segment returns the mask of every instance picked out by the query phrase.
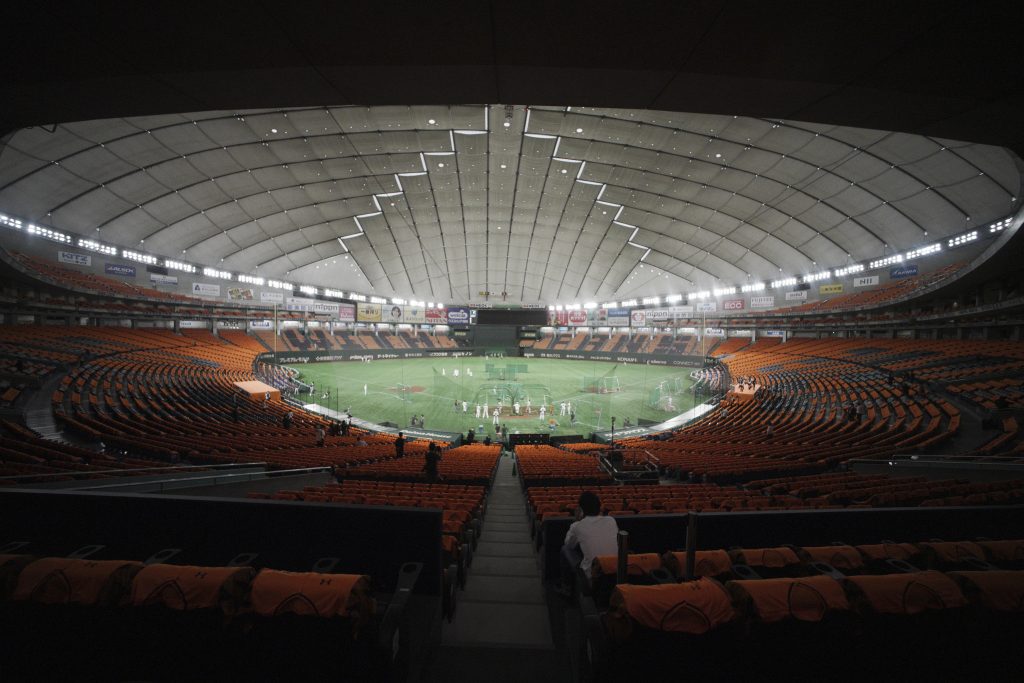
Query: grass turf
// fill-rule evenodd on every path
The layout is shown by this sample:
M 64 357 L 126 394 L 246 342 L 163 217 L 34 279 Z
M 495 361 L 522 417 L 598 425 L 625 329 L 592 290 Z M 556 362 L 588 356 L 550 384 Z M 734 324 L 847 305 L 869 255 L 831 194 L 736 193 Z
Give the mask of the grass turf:
M 478 434 L 493 433 L 492 416 L 475 418 L 475 405 L 486 397 L 491 413 L 500 391 L 519 393 L 522 413 L 526 411 L 525 396 L 529 393 L 533 415 L 512 416 L 508 398 L 500 419 L 512 433 L 586 434 L 609 429 L 611 416 L 615 416 L 618 430 L 627 416 L 635 426 L 639 418 L 660 421 L 693 408 L 693 397 L 686 391 L 691 385 L 690 368 L 617 364 L 607 362 L 516 358 L 492 359 L 477 357 L 452 359 L 415 359 L 360 362 L 309 363 L 296 366 L 303 381 L 315 383 L 314 395 L 300 398 L 341 411 L 350 407 L 354 416 L 380 423 L 387 421 L 406 427 L 413 415 L 424 415 L 425 428 L 440 431 L 464 432 L 473 427 Z M 684 391 L 672 393 L 672 406 L 649 407 L 651 392 L 663 381 L 676 382 Z M 608 376 L 610 372 L 617 378 L 621 391 L 606 393 L 584 391 L 585 379 Z M 493 364 L 501 368 L 512 364 L 528 366 L 528 370 L 513 380 L 488 379 L 485 364 Z M 577 424 L 571 425 L 568 415 L 560 416 L 560 402 L 570 401 L 576 412 Z M 542 394 L 551 399 L 544 422 L 538 418 Z M 330 399 L 321 399 L 323 392 L 330 389 Z M 463 399 L 468 403 L 468 412 L 461 411 Z M 551 418 L 558 423 L 552 430 Z

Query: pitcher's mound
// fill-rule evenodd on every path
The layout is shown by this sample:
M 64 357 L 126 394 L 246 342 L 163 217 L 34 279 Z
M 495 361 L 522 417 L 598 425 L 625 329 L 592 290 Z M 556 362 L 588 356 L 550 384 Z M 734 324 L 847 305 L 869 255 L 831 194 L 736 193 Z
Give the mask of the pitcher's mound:
M 389 388 L 392 393 L 400 393 L 405 392 L 418 393 L 426 391 L 426 387 L 417 385 L 400 385 Z

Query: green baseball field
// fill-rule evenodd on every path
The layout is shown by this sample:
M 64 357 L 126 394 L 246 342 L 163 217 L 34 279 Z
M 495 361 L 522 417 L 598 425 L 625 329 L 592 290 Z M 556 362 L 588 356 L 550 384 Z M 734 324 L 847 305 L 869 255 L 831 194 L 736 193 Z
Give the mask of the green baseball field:
M 510 433 L 586 434 L 610 429 L 610 417 L 616 417 L 615 430 L 623 429 L 626 418 L 636 427 L 639 419 L 661 421 L 693 408 L 691 368 L 618 364 L 609 362 L 574 360 L 472 357 L 456 358 L 356 361 L 300 364 L 295 366 L 301 380 L 314 385 L 313 394 L 300 397 L 303 401 L 342 411 L 350 408 L 354 416 L 378 423 L 390 422 L 402 427 L 409 426 L 413 417 L 422 417 L 425 429 L 463 433 L 472 427 L 480 435 L 494 432 L 494 410 L 499 410 L 499 424 L 507 425 Z

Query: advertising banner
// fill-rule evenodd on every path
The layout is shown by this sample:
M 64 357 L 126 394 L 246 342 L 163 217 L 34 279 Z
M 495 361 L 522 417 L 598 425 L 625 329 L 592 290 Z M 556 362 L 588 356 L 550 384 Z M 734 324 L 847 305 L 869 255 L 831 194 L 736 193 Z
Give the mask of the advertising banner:
M 758 333 L 760 336 L 769 337 L 784 337 L 785 335 L 784 330 L 764 330 Z
M 152 284 L 157 285 L 178 285 L 178 277 L 171 275 L 165 275 L 154 273 L 150 273 L 149 279 Z
M 584 310 L 574 310 L 572 311 L 568 311 L 568 324 L 575 327 L 582 326 L 586 326 L 588 321 L 588 311 Z
M 918 267 L 915 263 L 914 265 L 904 265 L 895 267 L 890 269 L 890 279 L 898 279 L 910 277 L 918 275 Z
M 269 330 L 273 329 L 273 322 L 270 320 L 254 320 L 249 322 L 250 329 Z
M 759 309 L 772 308 L 775 306 L 775 296 L 756 296 L 750 298 L 750 307 Z
M 91 266 L 92 257 L 90 255 L 74 253 L 75 252 L 58 251 L 58 262 L 80 266 Z
M 445 309 L 430 308 L 425 311 L 425 322 L 428 324 L 438 324 L 442 325 L 447 324 L 447 313 Z
M 633 309 L 630 314 L 630 325 L 633 327 L 641 327 L 646 325 L 646 311 L 642 309 Z
M 253 301 L 255 297 L 254 290 L 251 288 L 233 287 L 229 287 L 227 291 L 229 300 Z
M 403 321 L 403 317 L 404 307 L 400 305 L 390 304 L 383 304 L 381 307 L 381 322 L 386 323 L 399 323 Z
M 730 300 L 723 300 L 723 310 L 727 311 L 732 310 L 743 310 L 745 306 L 745 301 L 742 299 L 734 299 Z
M 260 301 L 264 303 L 271 303 L 284 304 L 284 292 L 265 291 L 261 291 L 260 296 Z
M 192 285 L 192 294 L 195 295 L 209 297 L 221 297 L 221 286 L 218 284 L 214 284 L 195 282 Z
M 426 322 L 426 313 L 423 307 L 416 306 L 405 306 L 403 313 L 403 323 L 422 324 Z
M 357 320 L 361 322 L 381 322 L 381 305 L 379 304 L 359 303 L 357 309 Z
M 555 327 L 564 327 L 568 325 L 568 311 L 552 311 L 548 310 L 548 325 Z
M 610 308 L 606 309 L 598 309 L 598 314 L 599 322 L 609 326 L 628 326 L 630 323 L 630 316 L 629 309 L 623 308 Z M 602 313 L 604 316 L 603 320 L 601 319 Z
M 862 287 L 875 285 L 879 285 L 879 276 L 874 276 L 858 277 L 854 279 L 853 284 L 854 287 Z
M 119 264 L 105 263 L 104 268 L 105 274 L 126 277 L 136 277 L 136 266 Z
M 447 310 L 447 321 L 449 325 L 468 325 L 470 322 L 470 309 L 467 307 L 449 307 Z
M 819 286 L 819 294 L 823 295 L 826 294 L 833 294 L 842 293 L 844 290 L 844 284 L 829 284 Z
M 701 302 L 696 305 L 696 312 L 707 313 L 716 311 L 716 302 Z
M 675 306 L 645 309 L 645 315 L 647 324 L 656 324 L 667 323 L 676 320 L 689 318 L 694 311 L 694 307 L 690 305 L 685 305 L 681 306 Z
M 205 329 L 209 327 L 208 323 L 204 321 L 192 320 L 183 320 L 179 322 L 179 327 L 183 329 Z
M 348 304 L 338 304 L 338 319 L 342 322 L 355 322 L 356 318 L 356 310 L 354 305 Z
M 332 316 L 337 317 L 340 309 L 340 304 L 331 302 L 318 301 L 314 301 L 310 306 L 309 310 L 316 314 Z
M 791 291 L 786 293 L 785 299 L 788 301 L 803 301 L 808 299 L 808 295 L 806 290 L 801 290 L 799 291 Z
M 721 337 L 725 337 L 725 331 L 721 328 L 711 328 L 709 327 L 704 329 L 704 336 Z

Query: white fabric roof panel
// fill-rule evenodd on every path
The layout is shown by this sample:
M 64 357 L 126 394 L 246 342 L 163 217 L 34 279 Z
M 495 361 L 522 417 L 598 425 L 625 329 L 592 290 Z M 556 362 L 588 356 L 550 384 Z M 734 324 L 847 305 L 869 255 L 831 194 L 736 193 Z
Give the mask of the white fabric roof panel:
M 478 291 L 509 291 L 509 301 L 547 302 L 546 297 L 601 299 L 664 294 L 683 285 L 704 288 L 803 273 L 911 248 L 1006 215 L 1017 205 L 1021 187 L 1020 160 L 1003 148 L 889 132 L 721 115 L 563 107 L 512 108 L 507 128 L 505 106 L 397 106 L 179 114 L 71 123 L 17 131 L 0 154 L 0 210 L 31 220 L 102 239 L 123 246 L 180 259 L 182 250 L 199 263 L 333 287 L 421 299 L 424 287 L 436 298 L 479 300 Z

